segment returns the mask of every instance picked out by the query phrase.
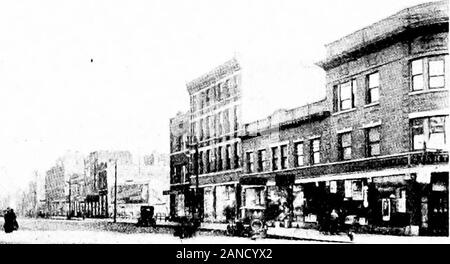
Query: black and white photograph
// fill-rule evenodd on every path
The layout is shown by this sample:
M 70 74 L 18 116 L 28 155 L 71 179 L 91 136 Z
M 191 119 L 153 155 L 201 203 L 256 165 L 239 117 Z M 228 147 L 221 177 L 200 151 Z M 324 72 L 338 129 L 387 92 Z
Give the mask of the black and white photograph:
M 18 0 L 0 2 L 0 247 L 19 244 L 103 244 L 178 245 L 171 257 L 187 264 L 192 259 L 213 262 L 220 258 L 247 259 L 272 258 L 270 244 L 305 245 L 340 244 L 449 244 L 449 103 L 449 1 L 411 0 L 388 1 L 330 0 L 301 1 L 289 0 L 154 0 L 116 1 Z M 261 245 L 259 250 L 189 251 L 179 245 L 207 245 Z

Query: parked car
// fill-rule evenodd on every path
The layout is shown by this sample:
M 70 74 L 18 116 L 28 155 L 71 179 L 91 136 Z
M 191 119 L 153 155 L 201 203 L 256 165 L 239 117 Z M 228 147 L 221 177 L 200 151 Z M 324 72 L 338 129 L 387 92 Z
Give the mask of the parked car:
M 145 227 L 151 226 L 155 226 L 156 224 L 156 222 L 154 218 L 154 207 L 152 206 L 141 206 L 140 211 L 140 216 L 138 219 L 137 226 L 147 226 Z

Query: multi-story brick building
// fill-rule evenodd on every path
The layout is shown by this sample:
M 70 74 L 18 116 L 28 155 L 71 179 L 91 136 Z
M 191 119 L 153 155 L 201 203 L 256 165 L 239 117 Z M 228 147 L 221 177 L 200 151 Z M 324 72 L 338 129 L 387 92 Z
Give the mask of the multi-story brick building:
M 239 199 L 236 189 L 241 169 L 240 158 L 241 148 L 238 133 L 242 129 L 241 114 L 241 68 L 236 60 L 232 59 L 200 77 L 188 83 L 187 87 L 190 97 L 190 110 L 186 116 L 179 116 L 171 120 L 171 183 L 171 189 L 174 190 L 176 185 L 184 185 L 184 198 L 179 191 L 178 198 L 179 203 L 191 204 L 192 199 L 185 197 L 188 193 L 192 195 L 197 185 L 199 186 L 199 203 L 202 207 L 200 211 L 204 221 L 221 221 L 225 219 L 224 210 L 227 206 L 237 209 L 237 203 Z M 184 151 L 175 151 L 176 139 L 186 133 L 189 145 L 188 161 Z M 183 174 L 183 169 L 189 163 L 188 172 L 189 178 L 180 183 L 179 176 Z M 188 130 L 177 128 L 177 124 L 188 124 Z M 171 211 L 174 216 L 175 198 L 171 198 L 174 204 Z M 190 210 L 190 206 L 185 206 L 185 210 Z M 185 189 L 189 185 L 190 191 Z M 196 181 L 198 172 L 198 184 Z
M 86 185 L 85 198 L 85 212 L 88 217 L 110 217 L 112 212 L 110 209 L 112 202 L 112 191 L 115 181 L 115 166 L 117 161 L 117 177 L 125 178 L 128 173 L 130 167 L 133 166 L 132 156 L 129 151 L 93 151 L 85 160 L 85 181 Z
M 66 211 L 65 212 L 66 195 L 65 197 L 64 168 L 59 164 L 57 164 L 51 168 L 46 172 L 45 181 L 45 192 L 46 206 L 46 210 L 49 215 L 65 215 Z
M 362 229 L 371 231 L 384 230 L 413 234 L 448 234 L 448 153 L 446 149 L 448 128 L 448 88 L 445 81 L 448 75 L 448 23 L 447 2 L 435 2 L 406 9 L 381 21 L 327 45 L 327 58 L 318 64 L 326 71 L 326 100 L 310 106 L 310 111 L 296 109 L 286 112 L 284 119 L 273 123 L 273 117 L 247 125 L 243 137 L 245 172 L 242 178 L 261 178 L 265 180 L 247 194 L 243 192 L 245 201 L 262 204 L 296 226 L 305 226 L 324 223 L 332 210 L 336 209 L 347 224 L 352 223 Z
M 199 182 L 204 194 L 204 220 L 220 221 L 226 201 L 240 209 L 238 216 L 245 219 L 246 207 L 265 206 L 267 220 L 282 221 L 286 227 L 324 227 L 333 209 L 337 211 L 342 221 L 354 228 L 371 232 L 394 232 L 408 234 L 448 234 L 448 165 L 447 134 L 449 130 L 448 87 L 445 80 L 448 76 L 448 2 L 434 2 L 411 7 L 327 45 L 327 58 L 317 64 L 326 71 L 326 99 L 290 110 L 281 110 L 264 119 L 241 126 L 238 118 L 235 135 L 217 137 L 218 127 L 216 120 L 221 120 L 220 109 L 229 107 L 233 100 L 228 103 L 210 99 L 217 98 L 217 75 L 217 70 L 187 85 L 191 100 L 189 136 L 199 147 Z M 226 151 L 237 143 L 237 153 L 231 162 Z M 239 69 L 238 64 L 232 60 L 231 68 Z M 190 187 L 194 186 L 195 178 L 192 174 Z M 236 103 L 241 97 L 237 94 Z
M 170 177 L 170 213 L 172 218 L 183 217 L 190 214 L 191 207 L 189 201 L 191 200 L 189 196 L 190 192 L 189 186 L 190 184 L 190 180 L 188 171 L 189 167 L 189 153 L 188 142 L 190 125 L 189 124 L 189 112 L 185 113 L 178 113 L 176 117 L 170 119 Z
M 65 216 L 71 211 L 75 211 L 79 203 L 82 199 L 77 195 L 83 184 L 82 181 L 83 181 L 82 177 L 84 169 L 83 158 L 81 154 L 77 152 L 67 152 L 57 160 L 55 165 L 46 172 L 45 181 L 45 198 L 47 206 L 47 210 L 50 215 L 56 215 Z M 74 191 L 75 196 L 72 196 L 72 191 Z

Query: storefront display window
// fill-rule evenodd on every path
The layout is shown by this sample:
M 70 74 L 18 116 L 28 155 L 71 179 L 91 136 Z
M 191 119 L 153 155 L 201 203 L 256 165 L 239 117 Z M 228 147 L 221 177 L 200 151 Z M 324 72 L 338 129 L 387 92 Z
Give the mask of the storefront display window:
M 184 216 L 185 216 L 185 203 L 184 194 L 177 194 L 176 197 L 176 208 L 177 216 L 181 217 Z
M 265 201 L 264 191 L 264 187 L 257 187 L 253 188 L 246 188 L 245 191 L 245 206 L 247 207 L 258 206 L 262 206 L 265 204 L 264 199 Z
M 204 188 L 204 214 L 205 220 L 214 220 L 215 216 L 214 211 L 214 187 Z
M 385 225 L 392 226 L 405 226 L 410 224 L 410 216 L 407 209 L 408 187 L 412 179 L 410 175 L 399 175 L 395 176 L 376 177 L 373 179 L 377 192 L 379 208 L 378 215 L 375 219 L 380 219 Z

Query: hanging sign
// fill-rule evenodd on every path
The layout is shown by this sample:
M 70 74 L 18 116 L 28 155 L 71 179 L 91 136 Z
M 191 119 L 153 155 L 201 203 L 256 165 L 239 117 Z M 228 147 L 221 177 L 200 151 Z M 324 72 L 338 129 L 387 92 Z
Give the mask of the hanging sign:
M 330 193 L 337 193 L 337 182 L 335 181 L 330 181 L 329 183 Z
M 390 221 L 391 206 L 391 202 L 389 198 L 386 198 L 382 199 L 382 220 L 385 221 Z
M 350 180 L 346 180 L 344 181 L 345 191 L 345 197 L 347 198 L 352 197 L 352 182 Z
M 368 188 L 369 190 L 368 186 L 364 186 L 363 189 L 363 205 L 366 209 L 367 208 L 369 204 L 368 203 Z

